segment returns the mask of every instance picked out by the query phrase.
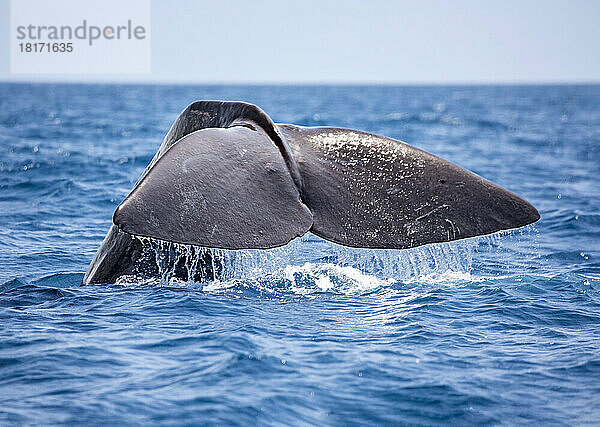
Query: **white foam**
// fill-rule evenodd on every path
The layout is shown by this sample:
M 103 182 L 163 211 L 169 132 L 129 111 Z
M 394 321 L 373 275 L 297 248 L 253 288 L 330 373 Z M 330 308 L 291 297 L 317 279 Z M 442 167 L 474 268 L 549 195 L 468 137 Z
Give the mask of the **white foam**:
M 309 234 L 297 239 L 282 247 L 264 250 L 255 249 L 231 250 L 198 247 L 167 242 L 146 238 L 139 238 L 143 245 L 145 256 L 152 257 L 158 268 L 158 277 L 126 276 L 119 278 L 118 283 L 123 285 L 136 284 L 183 286 L 199 273 L 205 273 L 201 289 L 206 292 L 224 292 L 241 286 L 254 288 L 262 292 L 274 293 L 282 291 L 305 295 L 327 292 L 346 294 L 361 294 L 389 288 L 393 284 L 431 284 L 460 285 L 487 280 L 486 275 L 473 272 L 474 257 L 484 253 L 483 259 L 490 254 L 498 263 L 498 253 L 515 250 L 506 242 L 506 235 L 516 236 L 505 232 L 487 236 L 445 243 L 435 244 L 404 250 L 350 248 L 330 242 Z M 188 280 L 174 278 L 176 263 L 184 266 Z M 525 235 L 522 229 L 518 231 L 517 237 Z M 209 260 L 211 265 L 204 265 Z
M 287 266 L 283 271 L 282 278 L 288 283 L 290 291 L 300 294 L 309 294 L 317 292 L 327 292 L 347 294 L 353 294 L 362 293 L 390 285 L 394 281 L 391 279 L 383 280 L 373 275 L 367 274 L 356 268 L 348 266 L 342 266 L 328 263 L 320 264 L 307 263 L 302 266 Z

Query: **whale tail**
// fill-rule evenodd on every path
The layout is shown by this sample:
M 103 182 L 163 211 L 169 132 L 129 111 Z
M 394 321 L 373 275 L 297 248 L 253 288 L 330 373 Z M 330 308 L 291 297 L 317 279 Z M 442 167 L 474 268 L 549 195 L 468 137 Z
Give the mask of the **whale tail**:
M 522 198 L 450 162 L 396 140 L 353 130 L 322 127 L 313 128 L 276 124 L 257 106 L 241 102 L 200 101 L 190 105 L 176 120 L 156 155 L 132 191 L 115 211 L 113 222 L 121 230 L 130 234 L 186 244 L 229 249 L 268 248 L 280 246 L 309 231 L 335 243 L 356 247 L 404 249 L 430 243 L 445 242 L 527 225 L 540 219 L 537 210 Z

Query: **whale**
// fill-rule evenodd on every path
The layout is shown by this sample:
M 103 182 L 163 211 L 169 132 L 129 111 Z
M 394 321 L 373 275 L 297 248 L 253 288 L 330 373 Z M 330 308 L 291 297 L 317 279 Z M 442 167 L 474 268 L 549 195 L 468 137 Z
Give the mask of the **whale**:
M 185 108 L 172 125 L 155 155 L 131 191 L 115 210 L 110 228 L 84 276 L 83 284 L 112 284 L 120 277 L 144 271 L 149 276 L 158 270 L 152 257 L 144 256 L 143 239 L 205 248 L 236 249 L 267 249 L 282 246 L 309 232 L 323 239 L 348 247 L 380 249 L 406 249 L 428 244 L 453 241 L 520 227 L 536 222 L 541 217 L 535 207 L 519 196 L 453 163 L 401 141 L 358 130 L 329 127 L 309 127 L 276 123 L 259 107 L 245 102 L 197 101 Z M 212 268 L 202 268 L 200 276 L 186 278 L 193 280 L 212 280 L 220 267 L 206 250 L 199 261 Z M 173 274 L 186 274 L 174 265 Z

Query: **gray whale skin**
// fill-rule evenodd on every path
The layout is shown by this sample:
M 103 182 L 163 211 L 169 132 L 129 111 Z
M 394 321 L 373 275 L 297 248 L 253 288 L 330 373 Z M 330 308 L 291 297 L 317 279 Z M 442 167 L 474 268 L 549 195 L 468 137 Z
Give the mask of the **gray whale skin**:
M 198 101 L 188 106 L 175 121 L 159 149 L 131 192 L 115 211 L 112 226 L 90 265 L 82 283 L 114 283 L 118 277 L 135 272 L 142 253 L 142 243 L 135 236 L 143 236 L 166 241 L 212 248 L 237 249 L 278 247 L 309 232 L 335 243 L 352 247 L 404 249 L 426 244 L 456 240 L 523 226 L 537 221 L 540 217 L 536 209 L 522 198 L 450 162 L 399 141 L 355 130 L 326 127 L 305 127 L 275 123 L 259 107 L 243 102 Z

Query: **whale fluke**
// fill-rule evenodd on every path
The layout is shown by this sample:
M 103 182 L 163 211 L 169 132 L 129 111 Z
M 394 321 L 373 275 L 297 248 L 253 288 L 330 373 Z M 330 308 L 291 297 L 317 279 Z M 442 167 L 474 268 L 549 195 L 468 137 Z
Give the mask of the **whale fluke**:
M 540 219 L 537 210 L 522 198 L 448 161 L 399 141 L 363 132 L 345 129 L 320 127 L 311 128 L 288 125 L 278 125 L 283 137 L 291 146 L 303 180 L 302 199 L 313 214 L 313 225 L 310 231 L 319 236 L 339 244 L 356 247 L 405 249 L 430 243 L 445 242 L 527 225 Z
M 229 249 L 252 248 L 269 248 L 284 245 L 294 238 L 305 234 L 312 225 L 312 214 L 302 202 L 297 188 L 278 149 L 261 127 L 234 126 L 229 128 L 209 128 L 196 131 L 185 136 L 167 150 L 115 211 L 114 223 L 127 233 L 180 243 Z
M 167 134 L 161 146 L 132 191 L 116 210 L 112 220 L 115 225 L 86 274 L 84 283 L 99 282 L 119 276 L 112 266 L 129 272 L 138 252 L 127 248 L 132 235 L 207 247 L 230 249 L 270 248 L 283 245 L 309 231 L 330 241 L 352 247 L 403 249 L 431 243 L 445 242 L 523 226 L 537 221 L 540 215 L 533 206 L 518 196 L 452 163 L 397 140 L 354 130 L 322 127 L 314 128 L 275 123 L 259 107 L 241 102 L 200 101 L 192 104 L 183 111 Z M 111 248 L 118 248 L 128 260 L 116 263 Z

